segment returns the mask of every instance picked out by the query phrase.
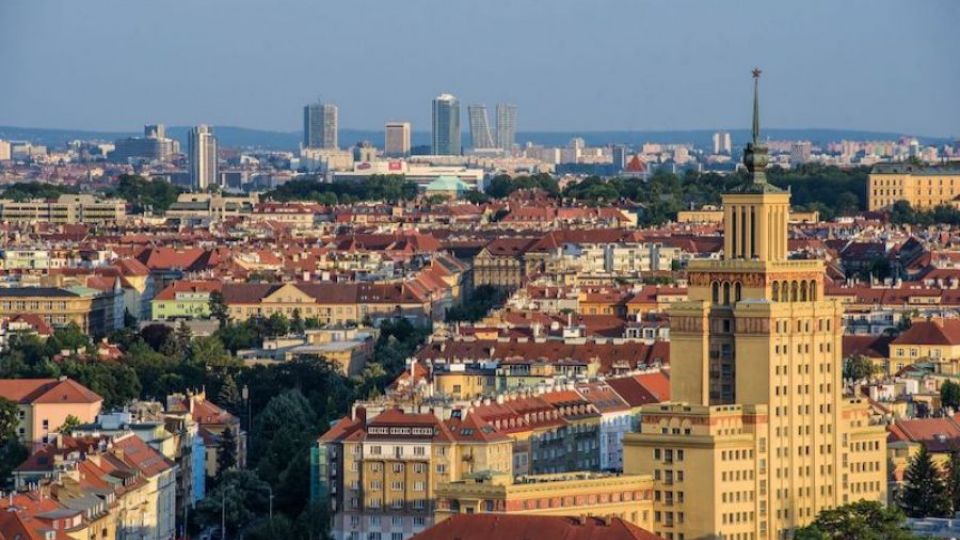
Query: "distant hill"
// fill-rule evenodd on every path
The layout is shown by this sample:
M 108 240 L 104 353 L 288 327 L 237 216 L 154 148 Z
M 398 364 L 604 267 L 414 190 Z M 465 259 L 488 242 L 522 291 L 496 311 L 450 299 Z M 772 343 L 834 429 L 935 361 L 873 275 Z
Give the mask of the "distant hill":
M 686 130 L 682 131 L 593 131 L 517 132 L 517 142 L 524 145 L 527 141 L 548 146 L 565 146 L 573 137 L 582 137 L 590 145 L 625 144 L 633 146 L 645 143 L 692 143 L 699 147 L 710 148 L 713 130 Z M 230 148 L 255 148 L 296 151 L 301 141 L 301 132 L 282 132 L 227 126 L 215 126 L 214 130 L 222 146 Z M 118 132 L 31 128 L 0 126 L 0 139 L 13 140 L 25 140 L 54 147 L 61 147 L 76 139 L 111 141 L 124 137 L 139 136 L 143 132 Z M 808 140 L 818 143 L 841 140 L 883 140 L 896 139 L 907 134 L 891 132 L 811 128 L 807 129 L 770 129 L 764 131 L 764 137 L 775 140 Z M 340 129 L 341 146 L 349 146 L 361 141 L 369 141 L 378 147 L 383 145 L 383 131 L 377 130 Z M 730 130 L 734 146 L 742 146 L 750 137 L 749 129 Z M 167 127 L 168 135 L 178 139 L 185 146 L 188 126 Z M 412 133 L 413 146 L 430 144 L 430 133 L 421 131 Z M 917 136 L 922 144 L 944 144 L 952 141 L 945 138 Z M 466 144 L 470 140 L 466 132 L 462 138 Z

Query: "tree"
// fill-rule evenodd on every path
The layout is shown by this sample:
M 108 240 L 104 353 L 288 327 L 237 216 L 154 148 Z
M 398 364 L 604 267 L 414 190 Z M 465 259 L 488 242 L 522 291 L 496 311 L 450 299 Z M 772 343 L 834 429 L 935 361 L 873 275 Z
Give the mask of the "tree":
M 57 328 L 52 335 L 47 341 L 47 355 L 52 356 L 65 350 L 74 351 L 86 351 L 91 345 L 90 337 L 74 321 L 65 326 Z
M 268 510 L 268 485 L 257 477 L 251 470 L 231 470 L 222 475 L 220 481 L 197 506 L 193 515 L 199 525 L 206 527 L 219 527 L 221 520 L 221 508 L 223 508 L 226 525 L 231 537 L 240 529 L 249 525 L 260 516 L 265 515 Z
M 7 484 L 12 484 L 12 472 L 26 460 L 30 455 L 28 449 L 20 442 L 18 438 L 14 437 L 0 444 L 0 486 L 7 487 Z
M 301 315 L 299 308 L 295 308 L 292 314 L 292 317 L 290 321 L 289 328 L 290 332 L 297 335 L 302 335 L 306 328 L 305 323 Z
M 794 540 L 912 540 L 917 538 L 905 528 L 905 517 L 899 509 L 886 507 L 879 502 L 862 500 L 853 503 L 821 511 L 810 525 L 797 529 L 794 534 Z
M 843 374 L 844 378 L 856 381 L 860 381 L 872 377 L 877 371 L 875 365 L 867 358 L 861 355 L 855 355 L 844 360 L 843 369 Z
M 293 521 L 285 515 L 281 514 L 276 514 L 273 518 L 265 521 L 254 527 L 244 535 L 246 539 L 253 540 L 270 540 L 283 538 L 287 539 L 298 538 Z
M 960 383 L 957 383 L 950 380 L 945 380 L 940 387 L 940 393 L 941 403 L 943 407 L 949 407 L 956 410 L 960 407 Z
M 950 496 L 952 508 L 954 512 L 960 511 L 960 451 L 955 450 L 951 453 L 947 468 L 947 476 L 946 483 Z
M 232 429 L 228 426 L 222 432 L 218 446 L 217 459 L 217 475 L 219 479 L 227 472 L 233 469 L 237 466 L 237 439 Z
M 224 407 L 233 413 L 237 413 L 241 400 L 241 395 L 235 379 L 232 375 L 227 374 L 224 379 L 223 383 L 218 394 L 218 404 Z
M 0 396 L 0 441 L 4 441 L 16 438 L 19 424 L 19 408 L 17 403 Z
M 150 324 L 141 329 L 140 335 L 144 342 L 150 346 L 155 351 L 160 351 L 171 337 L 174 331 L 169 326 L 162 324 Z
M 326 540 L 329 536 L 331 524 L 330 508 L 326 501 L 312 501 L 296 519 L 296 531 L 299 538 L 306 540 Z
M 300 391 L 289 390 L 272 398 L 265 409 L 254 420 L 254 432 L 256 468 L 259 477 L 274 487 L 277 507 L 292 514 L 300 512 L 309 496 L 309 453 L 316 435 L 316 415 Z
M 208 304 L 208 309 L 211 317 L 219 322 L 219 328 L 224 328 L 229 320 L 229 309 L 225 302 L 224 296 L 221 291 L 214 291 L 210 293 Z
M 6 487 L 5 485 L 11 478 L 12 471 L 28 457 L 28 450 L 20 443 L 17 431 L 19 424 L 19 409 L 16 403 L 0 396 L 0 442 L 0 479 L 0 486 Z
M 905 474 L 904 485 L 900 497 L 899 504 L 908 517 L 914 518 L 937 517 L 948 517 L 951 512 L 950 496 L 939 469 L 933 462 L 931 457 L 925 446 L 921 446 L 919 452 L 911 459 Z
M 63 434 L 68 434 L 78 427 L 82 424 L 80 420 L 76 416 L 72 415 L 68 415 L 65 419 L 63 423 L 56 431 Z
M 289 321 L 285 314 L 277 312 L 270 315 L 265 322 L 266 335 L 271 338 L 282 336 L 287 334 L 289 330 Z

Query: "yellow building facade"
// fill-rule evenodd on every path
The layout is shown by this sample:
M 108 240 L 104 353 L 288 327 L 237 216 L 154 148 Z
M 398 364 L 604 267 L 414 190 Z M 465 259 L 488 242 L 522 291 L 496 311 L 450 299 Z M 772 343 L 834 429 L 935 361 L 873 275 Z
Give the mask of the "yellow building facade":
M 960 168 L 927 167 L 906 163 L 877 165 L 868 176 L 868 210 L 873 211 L 889 207 L 899 201 L 906 201 L 914 208 L 928 209 L 941 205 L 957 206 L 957 198 L 960 194 Z
M 651 476 L 582 472 L 526 476 L 513 479 L 510 475 L 500 474 L 479 475 L 459 481 L 440 484 L 436 489 L 437 503 L 435 514 L 436 523 L 460 513 L 494 513 L 557 516 L 583 515 L 608 518 L 617 517 L 649 530 L 653 528 L 653 482 Z
M 648 474 L 654 477 L 654 532 L 669 540 L 725 539 L 744 540 L 787 538 L 793 529 L 810 523 L 821 510 L 862 499 L 886 501 L 886 448 L 884 427 L 873 421 L 868 403 L 842 395 L 842 307 L 836 300 L 823 298 L 824 264 L 818 260 L 789 260 L 787 247 L 790 194 L 765 182 L 766 150 L 760 145 L 756 95 L 753 138 L 743 158 L 753 181 L 724 197 L 724 259 L 689 262 L 689 301 L 676 303 L 671 307 L 671 403 L 643 406 L 640 432 L 624 438 L 624 471 L 633 474 Z

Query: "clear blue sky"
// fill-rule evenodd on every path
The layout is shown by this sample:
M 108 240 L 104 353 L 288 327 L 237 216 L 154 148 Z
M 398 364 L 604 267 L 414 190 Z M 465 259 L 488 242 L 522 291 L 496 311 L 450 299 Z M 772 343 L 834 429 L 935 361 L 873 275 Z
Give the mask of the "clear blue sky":
M 380 129 L 386 120 L 411 120 L 416 131 L 428 129 L 431 97 L 449 91 L 466 103 L 508 101 L 519 105 L 520 130 L 647 130 L 749 127 L 750 68 L 763 67 L 762 98 L 764 126 L 787 128 L 823 127 L 890 131 L 931 136 L 960 136 L 960 0 L 848 0 L 744 1 L 698 0 L 66 0 L 0 0 L 0 124 L 33 127 L 133 130 L 150 121 L 178 125 L 205 123 L 291 131 L 299 129 L 302 104 L 319 96 L 340 105 L 341 127 Z

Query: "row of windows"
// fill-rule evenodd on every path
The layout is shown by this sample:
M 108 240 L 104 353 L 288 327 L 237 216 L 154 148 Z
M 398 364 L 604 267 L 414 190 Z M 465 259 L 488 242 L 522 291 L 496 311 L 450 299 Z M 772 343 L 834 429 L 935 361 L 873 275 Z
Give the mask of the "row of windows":
M 726 482 L 729 481 L 753 480 L 755 476 L 753 470 L 747 469 L 749 470 L 722 471 L 721 476 L 722 481 Z

